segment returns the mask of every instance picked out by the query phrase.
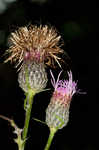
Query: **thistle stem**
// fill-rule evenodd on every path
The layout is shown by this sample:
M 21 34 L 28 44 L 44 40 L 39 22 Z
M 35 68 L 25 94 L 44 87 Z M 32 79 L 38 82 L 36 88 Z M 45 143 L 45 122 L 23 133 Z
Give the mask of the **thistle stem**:
M 23 131 L 22 138 L 24 140 L 23 149 L 21 150 L 24 150 L 26 142 L 27 135 L 29 126 L 29 124 L 31 113 L 33 100 L 35 93 L 32 92 L 34 91 L 29 90 L 29 91 L 26 97 L 26 102 L 25 106 L 26 104 L 25 109 L 26 109 L 25 120 Z
M 47 143 L 44 150 L 49 150 L 50 147 L 54 136 L 57 130 L 54 128 L 50 128 L 50 132 Z

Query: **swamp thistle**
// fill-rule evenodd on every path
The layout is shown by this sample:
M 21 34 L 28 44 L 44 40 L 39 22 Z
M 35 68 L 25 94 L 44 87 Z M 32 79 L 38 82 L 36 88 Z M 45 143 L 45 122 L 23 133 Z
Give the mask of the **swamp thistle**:
M 18 67 L 19 73 L 18 79 L 20 87 L 26 92 L 27 92 L 28 88 L 29 88 L 36 92 L 41 91 L 46 87 L 47 81 L 47 75 L 45 69 L 45 65 L 54 66 L 56 60 L 59 66 L 61 66 L 59 62 L 61 59 L 58 55 L 64 51 L 60 48 L 61 46 L 59 42 L 61 37 L 52 26 L 50 29 L 47 25 L 44 26 L 40 25 L 39 27 L 31 25 L 28 27 L 21 27 L 16 31 L 12 33 L 9 39 L 10 44 L 11 43 L 9 48 L 6 53 L 9 55 L 5 62 L 11 61 L 16 63 L 15 67 Z M 27 85 L 27 80 L 28 80 L 28 84 Z M 27 78 L 28 75 L 28 79 Z
M 31 25 L 27 27 L 21 27 L 17 30 L 16 31 L 11 33 L 9 40 L 10 45 L 8 51 L 7 49 L 6 53 L 9 57 L 4 61 L 6 62 L 10 61 L 11 63 L 15 63 L 15 67 L 18 68 L 18 79 L 19 85 L 25 93 L 26 97 L 25 101 L 24 102 L 24 108 L 26 112 L 25 116 L 25 120 L 24 127 L 22 131 L 22 136 L 20 139 L 19 137 L 14 141 L 17 141 L 18 146 L 20 150 L 24 150 L 26 141 L 31 113 L 33 98 L 35 94 L 40 92 L 43 91 L 47 84 L 48 78 L 47 80 L 47 75 L 45 67 L 47 65 L 51 66 L 55 66 L 56 61 L 61 68 L 60 62 L 59 62 L 61 59 L 58 55 L 63 53 L 63 50 L 61 49 L 60 40 L 61 37 L 53 27 L 49 27 L 46 25 L 44 26 L 40 25 L 39 27 Z
M 66 126 L 69 120 L 69 111 L 70 105 L 72 98 L 72 97 L 77 91 L 77 84 L 74 80 L 73 82 L 72 76 L 72 72 L 70 72 L 72 71 L 68 72 L 68 75 L 69 79 L 67 80 L 59 80 L 59 78 L 62 72 L 60 72 L 58 76 L 57 81 L 55 81 L 55 79 L 52 72 L 51 71 L 51 75 L 52 77 L 51 82 L 54 88 L 54 91 L 52 97 L 48 106 L 46 110 L 46 123 L 48 126 L 50 130 L 50 133 L 47 144 L 46 145 L 45 150 L 48 150 L 52 141 L 52 140 L 54 136 L 54 135 L 58 129 L 61 129 Z

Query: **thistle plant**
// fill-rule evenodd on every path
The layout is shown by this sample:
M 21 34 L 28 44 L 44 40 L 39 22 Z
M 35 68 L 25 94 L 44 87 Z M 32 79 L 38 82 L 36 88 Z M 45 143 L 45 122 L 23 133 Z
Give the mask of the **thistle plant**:
M 34 97 L 36 94 L 46 90 L 48 79 L 46 70 L 46 66 L 50 66 L 55 68 L 56 64 L 56 62 L 61 69 L 61 61 L 64 61 L 59 55 L 64 53 L 63 49 L 61 49 L 62 44 L 60 44 L 60 41 L 61 37 L 58 33 L 55 28 L 41 25 L 39 26 L 40 27 L 31 25 L 29 26 L 21 27 L 17 30 L 14 32 L 12 32 L 10 37 L 9 38 L 9 48 L 6 52 L 7 58 L 5 61 L 5 63 L 9 61 L 14 64 L 17 69 L 18 73 L 18 80 L 19 86 L 23 91 L 24 92 L 26 97 L 24 101 L 25 119 L 23 128 L 21 129 L 16 125 L 14 121 L 4 116 L 0 115 L 0 118 L 7 120 L 11 125 L 14 129 L 14 133 L 18 136 L 13 140 L 16 142 L 18 146 L 18 150 L 24 150 L 27 138 L 29 125 L 31 114 L 32 106 Z M 62 71 L 60 72 L 56 81 L 52 72 L 53 71 L 50 71 L 51 77 L 51 82 L 54 88 L 54 92 L 53 93 L 49 104 L 46 110 L 46 116 L 45 123 L 49 128 L 50 132 L 48 140 L 44 150 L 49 150 L 51 143 L 56 132 L 66 126 L 69 120 L 69 113 L 70 105 L 73 95 L 77 92 L 79 92 L 77 88 L 77 82 L 73 81 L 73 76 L 71 71 L 67 72 L 68 74 L 68 79 L 64 80 L 60 80 L 60 77 L 62 73 Z M 35 119 L 36 120 L 42 122 L 41 120 Z
M 44 26 L 40 25 L 39 27 L 31 25 L 26 27 L 21 27 L 17 30 L 16 31 L 11 33 L 9 40 L 10 45 L 8 51 L 7 49 L 6 53 L 8 57 L 5 61 L 5 63 L 9 61 L 12 63 L 15 63 L 15 66 L 18 70 L 18 79 L 19 85 L 22 89 L 26 95 L 26 99 L 24 100 L 25 120 L 23 129 L 20 129 L 21 133 L 22 134 L 17 134 L 18 138 L 14 141 L 18 144 L 19 150 L 24 150 L 25 148 L 26 141 L 27 137 L 29 124 L 31 113 L 34 95 L 38 93 L 43 91 L 47 84 L 48 79 L 45 65 L 55 67 L 55 63 L 56 61 L 60 68 L 61 67 L 60 63 L 61 59 L 58 54 L 63 54 L 64 51 L 61 48 L 60 42 L 59 42 L 61 37 L 58 33 L 55 28 L 51 27 L 49 27 L 46 25 Z M 17 129 L 15 124 L 14 123 L 15 133 L 17 133 L 16 129 Z M 11 124 L 12 126 L 12 121 Z
M 44 150 L 48 150 L 49 148 L 55 133 L 60 129 L 61 129 L 66 126 L 69 120 L 69 111 L 70 105 L 72 98 L 72 97 L 77 91 L 77 84 L 74 80 L 73 82 L 72 75 L 72 71 L 68 72 L 69 79 L 67 80 L 59 80 L 60 74 L 61 76 L 62 71 L 61 71 L 58 76 L 57 80 L 56 82 L 53 74 L 51 71 L 51 75 L 52 77 L 51 82 L 54 88 L 54 91 L 52 97 L 48 106 L 46 110 L 46 123 L 48 126 L 50 130 L 50 133 L 47 144 L 46 145 Z

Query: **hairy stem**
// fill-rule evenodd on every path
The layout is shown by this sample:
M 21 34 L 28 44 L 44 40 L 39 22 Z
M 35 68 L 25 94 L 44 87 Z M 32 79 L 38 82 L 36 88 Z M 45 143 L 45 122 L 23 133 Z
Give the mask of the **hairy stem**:
M 54 136 L 57 130 L 54 128 L 50 128 L 50 132 L 47 143 L 44 150 L 49 150 L 50 147 Z
M 24 140 L 23 149 L 21 150 L 24 150 L 26 142 L 27 135 L 29 126 L 29 124 L 31 113 L 33 100 L 35 93 L 32 92 L 34 91 L 29 90 L 29 91 L 26 97 L 26 102 L 25 106 L 24 106 L 26 111 L 25 118 L 24 129 L 23 130 L 22 139 Z

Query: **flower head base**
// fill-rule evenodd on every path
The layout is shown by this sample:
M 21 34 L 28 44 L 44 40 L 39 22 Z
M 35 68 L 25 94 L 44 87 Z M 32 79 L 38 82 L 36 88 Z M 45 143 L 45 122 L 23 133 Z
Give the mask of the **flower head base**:
M 59 44 L 60 38 L 61 38 L 53 27 L 49 28 L 46 24 L 45 26 L 40 25 L 39 27 L 31 25 L 28 27 L 21 27 L 16 31 L 11 33 L 11 37 L 10 35 L 9 42 L 11 43 L 9 48 L 7 52 L 10 54 L 10 55 L 5 62 L 9 61 L 14 62 L 16 62 L 16 67 L 20 65 L 25 60 L 32 60 L 36 62 L 37 63 L 44 63 L 44 62 L 49 65 L 53 65 L 54 64 L 54 60 L 60 65 L 59 61 L 60 59 L 58 56 L 58 54 L 63 53 L 63 51 L 60 47 L 62 46 L 60 45 Z
M 74 94 L 75 92 L 76 94 L 77 84 L 74 80 L 73 82 L 72 76 L 72 72 L 70 72 L 72 71 L 68 72 L 69 80 L 59 80 L 60 74 L 61 76 L 62 71 L 61 71 L 58 76 L 57 80 L 55 83 L 55 79 L 51 71 L 51 75 L 52 77 L 51 82 L 52 84 L 55 89 L 53 95 L 57 100 L 57 98 L 60 99 L 60 97 L 62 102 L 63 100 L 64 104 L 67 104 L 70 100 L 71 102 L 71 99 Z
M 36 93 L 39 93 L 40 92 L 46 87 L 48 79 L 47 78 L 47 74 L 45 69 L 45 65 L 42 63 L 37 63 L 33 62 L 29 61 L 31 62 L 25 61 L 27 62 L 24 62 L 20 71 L 18 75 L 18 79 L 19 85 L 23 90 L 26 93 L 28 93 L 29 90 L 31 90 Z
M 69 79 L 67 80 L 59 80 L 59 78 L 61 74 L 61 71 L 59 74 L 56 82 L 55 83 L 55 79 L 51 71 L 52 81 L 51 79 L 52 84 L 55 89 L 53 93 L 52 97 L 47 109 L 46 110 L 46 122 L 49 128 L 53 128 L 57 129 L 55 130 L 60 129 L 67 125 L 67 124 L 69 120 L 69 112 L 70 104 L 72 97 L 74 94 L 75 92 L 76 94 L 77 83 L 72 80 L 72 72 L 70 72 L 72 71 L 68 72 Z

